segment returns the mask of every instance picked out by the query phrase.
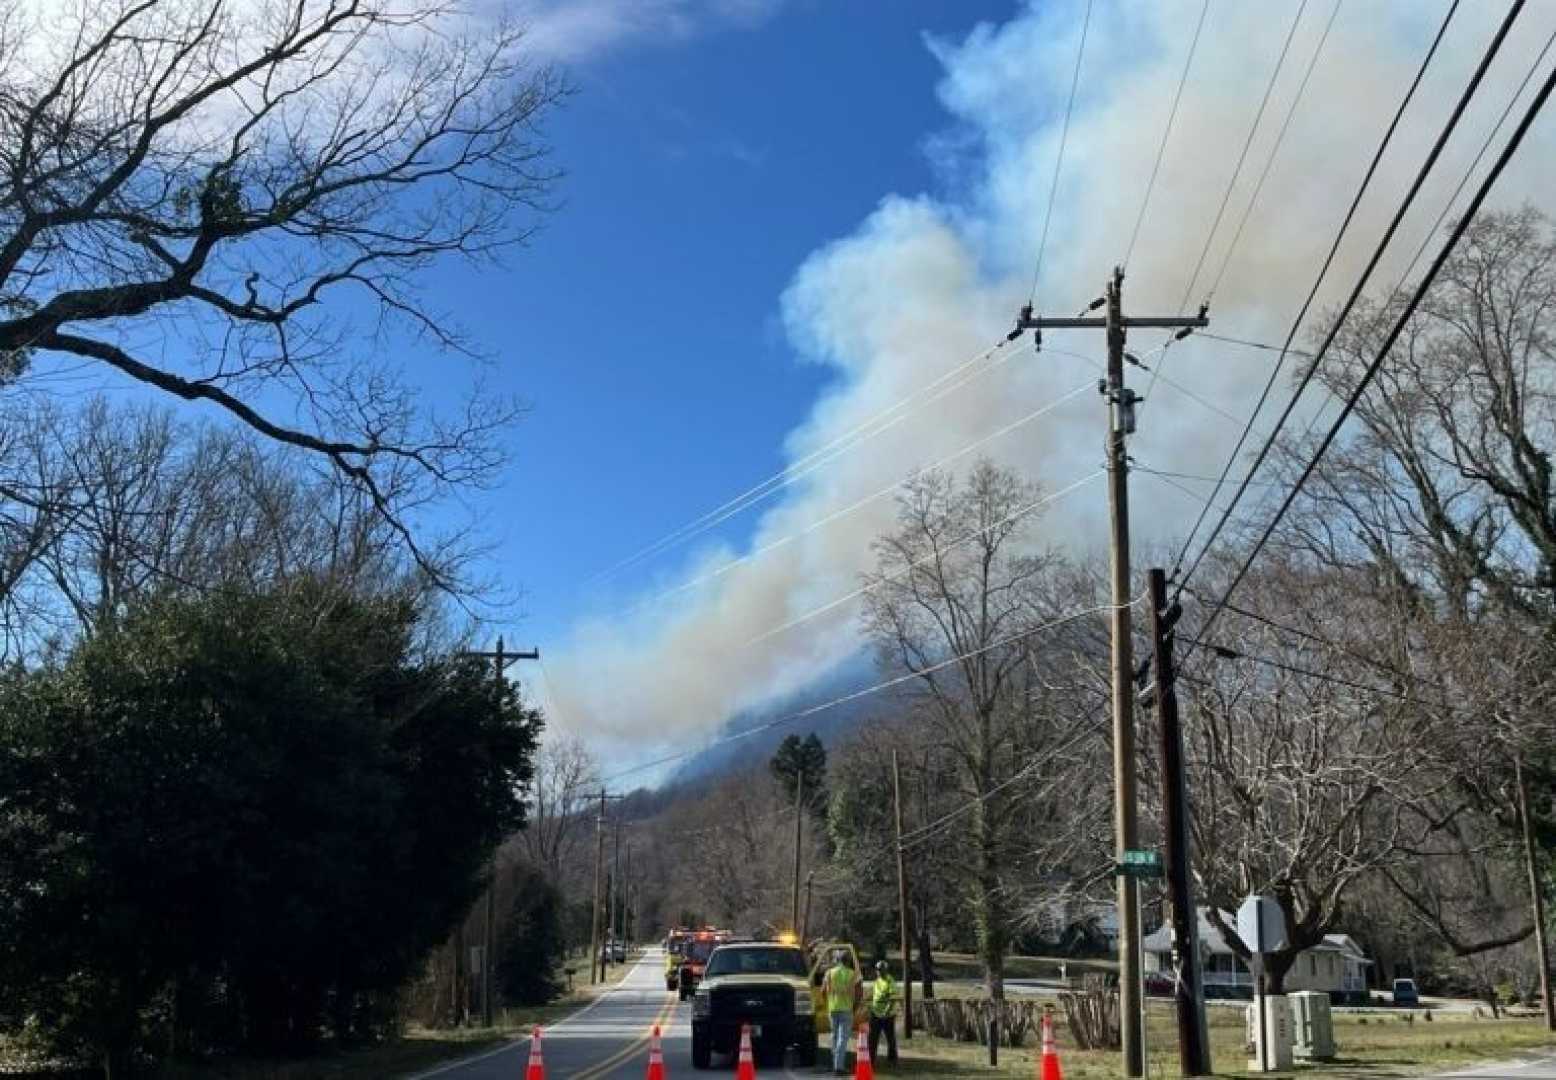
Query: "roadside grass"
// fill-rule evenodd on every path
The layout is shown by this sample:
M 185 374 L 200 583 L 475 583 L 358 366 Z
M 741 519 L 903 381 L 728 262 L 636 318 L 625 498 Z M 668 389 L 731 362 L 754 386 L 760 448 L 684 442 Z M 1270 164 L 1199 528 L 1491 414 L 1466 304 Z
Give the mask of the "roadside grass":
M 292 1061 L 233 1059 L 203 1063 L 175 1063 L 163 1065 L 158 1075 L 170 1080 L 327 1080 L 382 1080 L 386 1077 L 408 1075 L 503 1044 L 507 1038 L 481 1029 L 468 1029 L 459 1031 L 409 1032 L 401 1040 L 379 1046 L 331 1051 Z
M 534 1027 L 556 1023 L 619 983 L 637 962 L 637 957 L 608 968 L 604 983 L 589 987 L 586 957 L 570 958 L 567 965 L 582 969 L 582 986 L 575 971 L 573 988 L 555 1002 L 542 1006 L 501 1009 L 492 1028 L 429 1029 L 412 1026 L 397 1041 L 355 1049 L 326 1047 L 306 1058 L 287 1059 L 230 1057 L 212 1061 L 162 1063 L 157 1075 L 165 1080 L 376 1080 L 407 1076 L 527 1037 Z M 100 1071 L 51 1071 L 23 1072 L 0 1068 L 7 1077 L 64 1080 L 100 1075 Z
M 1489 1020 L 1466 1014 L 1436 1014 L 1427 1022 L 1423 1012 L 1380 1010 L 1369 1014 L 1334 1013 L 1337 1060 L 1298 1066 L 1283 1076 L 1354 1079 L 1402 1077 L 1515 1058 L 1526 1051 L 1556 1049 L 1556 1039 L 1536 1019 Z M 1037 1077 L 1041 1050 L 1037 1042 L 1019 1049 L 1001 1048 L 998 1069 L 987 1066 L 987 1047 L 954 1043 L 917 1033 L 911 1042 L 901 1041 L 902 1060 L 896 1071 L 906 1075 L 936 1076 Z M 1217 1076 L 1248 1077 L 1247 1064 L 1241 1008 L 1215 1006 L 1208 1014 L 1214 1067 Z M 1151 1080 L 1178 1076 L 1176 1029 L 1170 1002 L 1152 1001 L 1147 1036 Z M 1117 1051 L 1082 1051 L 1068 1045 L 1068 1031 L 1061 1023 L 1056 1030 L 1065 1080 L 1099 1080 L 1121 1076 Z

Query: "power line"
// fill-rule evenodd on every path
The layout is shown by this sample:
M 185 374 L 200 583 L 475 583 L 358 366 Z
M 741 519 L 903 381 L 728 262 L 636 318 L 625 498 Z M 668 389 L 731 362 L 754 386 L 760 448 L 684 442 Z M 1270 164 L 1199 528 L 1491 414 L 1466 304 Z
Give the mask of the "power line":
M 1240 424 L 1244 422 L 1242 418 L 1217 405 L 1186 386 L 1162 375 L 1161 382 L 1207 410 L 1235 424 Z M 1106 370 L 1106 365 L 1100 361 L 1077 352 L 1054 347 L 1045 343 L 1042 350 L 1083 360 L 1100 370 Z M 1145 367 L 1141 361 L 1150 357 L 1154 353 L 1164 353 L 1168 345 L 1162 344 L 1141 356 L 1132 359 L 1137 366 Z M 1146 398 L 1142 397 L 1136 400 L 1144 403 Z
M 1100 604 L 1062 616 L 944 660 L 937 663 L 774 719 L 730 735 L 719 738 L 696 749 L 682 751 L 638 765 L 609 777 L 605 783 L 612 784 L 625 777 L 690 757 L 716 747 L 744 740 L 765 732 L 806 718 L 835 707 L 923 677 L 957 663 L 1089 616 L 1113 611 L 1113 604 Z M 1140 602 L 1138 597 L 1130 605 Z
M 914 411 L 964 386 L 1009 359 L 1013 351 L 958 381 L 953 381 L 971 368 L 1006 349 L 1009 342 L 1001 341 L 958 364 L 952 369 L 760 482 L 588 579 L 592 583 L 609 577 L 707 531 L 786 487 L 900 422 Z M 923 401 L 916 400 L 930 391 L 937 391 Z
M 1272 73 L 1224 193 L 1193 272 L 1179 305 L 1180 312 L 1186 309 L 1238 179 L 1287 56 L 1297 29 L 1305 12 L 1308 0 L 1302 0 L 1289 29 L 1275 67 Z
M 1228 602 L 1224 606 L 1234 614 L 1266 626 L 1273 630 L 1303 639 L 1375 669 L 1393 678 L 1413 682 L 1422 682 L 1442 693 L 1449 693 L 1448 689 L 1440 684 L 1411 673 L 1402 671 L 1392 665 L 1361 653 L 1340 643 L 1316 633 L 1298 628 Z M 1214 602 L 1196 590 L 1187 589 L 1188 594 L 1203 603 Z
M 1135 464 L 1133 469 L 1162 478 L 1172 478 L 1190 480 L 1208 483 L 1215 483 L 1218 479 L 1213 476 L 1157 469 L 1142 465 Z M 1284 484 L 1277 482 L 1257 482 L 1250 486 L 1263 487 L 1284 487 Z M 1206 497 L 1196 493 L 1188 492 L 1200 501 Z
M 1220 660 L 1243 660 L 1287 673 L 1346 688 L 1396 699 L 1408 703 L 1446 711 L 1461 712 L 1469 708 L 1446 702 L 1420 699 L 1396 690 L 1358 682 L 1327 673 L 1304 668 L 1271 658 L 1251 654 L 1201 638 L 1185 639 L 1191 646 L 1203 646 L 1210 649 Z
M 1179 313 L 1186 310 L 1207 258 L 1237 182 L 1288 54 L 1296 32 L 1304 15 L 1308 0 L 1302 0 L 1286 36 L 1275 67 L 1271 75 L 1223 195 L 1188 283 L 1178 306 Z M 1148 382 L 1145 397 L 1150 397 L 1165 365 L 1165 354 Z M 1168 338 L 1167 346 L 1171 346 L 1177 338 Z
M 1295 116 L 1344 0 L 1336 0 L 1335 4 L 1299 85 L 1261 173 L 1216 275 L 1209 289 L 1207 299 L 1213 299 L 1227 270 L 1273 166 L 1285 137 Z
M 1381 367 L 1385 359 L 1503 171 L 1513 156 L 1556 85 L 1556 67 L 1553 68 L 1513 134 L 1439 253 L 1350 395 L 1343 408 L 1274 516 L 1266 527 L 1199 631 L 1202 636 L 1210 629 L 1312 474 Z M 1523 4 L 1523 0 L 1516 1 L 1471 85 L 1476 85 Z
M 898 846 L 904 851 L 930 839 L 938 832 L 971 809 L 1025 778 L 1041 766 L 1051 762 L 1082 742 L 1097 735 L 1094 730 L 1081 730 L 1062 744 L 1030 762 L 1010 777 L 981 794 L 976 795 L 935 820 L 903 834 Z
M 1425 234 L 1419 246 L 1403 274 L 1395 291 L 1402 289 L 1432 240 L 1437 234 L 1447 216 L 1518 101 L 1533 78 L 1542 62 L 1556 41 L 1556 31 L 1553 31 L 1513 95 L 1509 99 L 1507 104 L 1490 132 L 1431 227 Z
M 1312 354 L 1299 350 L 1243 338 L 1234 337 L 1212 333 L 1207 330 L 1198 330 L 1195 335 L 1208 339 L 1255 349 L 1311 358 Z M 1341 236 L 1344 231 L 1342 227 Z
M 1556 42 L 1556 31 L 1547 37 L 1544 45 L 1478 150 L 1472 162 L 1461 177 L 1452 194 L 1445 202 L 1432 226 L 1424 232 L 1422 239 L 1405 269 L 1388 295 L 1391 300 L 1402 293 L 1431 241 L 1438 233 L 1449 213 L 1517 103 L 1537 72 L 1541 63 Z M 1369 331 L 1382 324 L 1386 316 L 1388 304 L 1380 305 L 1368 327 Z M 1324 411 L 1320 407 L 1309 420 L 1304 430 L 1304 438 L 1310 435 Z M 1303 355 L 1292 350 L 1295 355 Z
M 1208 11 L 1210 0 L 1204 0 L 1163 133 L 1149 180 L 1122 264 L 1127 268 L 1132 256 L 1150 201 L 1172 130 Z
M 1191 577 L 1224 528 L 1255 475 L 1274 446 L 1277 437 L 1321 365 L 1323 359 L 1361 295 L 1401 223 L 1442 152 L 1521 9 L 1525 0 L 1516 0 L 1457 103 L 1343 307 L 1233 497 L 1190 567 L 1179 580 L 1175 597 L 1182 593 L 1182 583 Z M 1343 237 L 1408 104 L 1436 50 L 1458 5 L 1455 0 L 1414 80 L 1384 136 L 1316 280 L 1287 335 L 1286 346 L 1293 340 L 1329 269 Z M 1203 512 L 1175 561 L 1172 574 L 1175 579 L 1204 517 Z M 1249 419 L 1250 428 L 1273 386 L 1281 365 L 1279 361 Z M 1222 473 L 1228 475 L 1248 435 L 1245 430 Z
M 746 565 L 774 550 L 838 520 L 940 468 L 1046 415 L 1094 386 L 1093 382 L 1088 381 L 1054 400 L 1003 426 L 929 465 L 916 470 L 903 479 L 880 489 L 791 533 L 766 543 L 744 555 L 734 558 L 709 572 L 662 591 L 637 604 L 631 605 L 625 612 L 637 611 L 718 578 L 741 566 Z
M 882 576 L 766 631 L 747 642 L 747 646 L 754 645 L 787 631 L 856 598 L 914 571 L 927 562 L 940 559 L 950 550 L 1003 526 L 1013 524 L 1046 505 L 1078 489 L 1087 483 L 1104 475 L 1106 469 L 1098 469 L 1061 489 L 1025 505 L 997 521 L 965 534 L 894 572 Z
M 1072 83 L 1066 108 L 1045 217 L 1036 263 L 1029 302 L 1035 304 L 1045 250 L 1068 134 L 1092 11 L 1093 0 L 1088 0 L 1072 78 Z

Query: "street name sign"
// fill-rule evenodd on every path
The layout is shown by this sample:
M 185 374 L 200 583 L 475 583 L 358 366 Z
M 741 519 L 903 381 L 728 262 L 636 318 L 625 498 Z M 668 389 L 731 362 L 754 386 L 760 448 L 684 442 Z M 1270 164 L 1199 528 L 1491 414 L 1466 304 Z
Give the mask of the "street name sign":
M 1149 878 L 1158 878 L 1163 876 L 1163 869 L 1159 852 L 1150 850 L 1128 849 L 1123 852 L 1121 861 L 1116 866 L 1116 875 L 1140 879 Z

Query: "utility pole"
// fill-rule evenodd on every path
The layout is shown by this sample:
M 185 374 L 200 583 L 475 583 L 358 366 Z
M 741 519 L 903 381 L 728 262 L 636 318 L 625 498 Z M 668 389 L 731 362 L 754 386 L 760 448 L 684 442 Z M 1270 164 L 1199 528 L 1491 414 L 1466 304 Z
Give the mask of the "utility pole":
M 913 1025 L 911 1010 L 912 998 L 912 961 L 908 897 L 909 893 L 902 836 L 902 807 L 899 763 L 897 750 L 893 749 L 892 759 L 896 852 L 900 917 L 900 939 L 903 969 L 902 981 L 903 991 L 904 1039 L 912 1039 Z
M 613 823 L 612 836 L 612 867 L 610 877 L 608 935 L 613 940 L 616 935 L 616 917 L 620 887 L 620 842 L 621 826 L 619 818 Z M 611 952 L 612 961 L 615 955 Z
M 629 836 L 626 849 L 626 867 L 624 879 L 624 887 L 622 907 L 622 927 L 621 938 L 625 949 L 630 950 L 634 926 L 631 918 L 633 887 L 631 869 L 632 844 Z
M 795 803 L 795 821 L 793 867 L 793 882 L 791 906 L 791 928 L 798 932 L 800 920 L 800 888 L 804 787 L 804 770 L 802 766 L 797 773 L 797 787 Z
M 802 948 L 806 947 L 814 880 L 814 871 L 810 871 L 807 875 L 805 889 L 805 900 L 803 912 L 798 931 L 799 941 Z
M 1543 1011 L 1548 1030 L 1556 1031 L 1556 1008 L 1554 1008 L 1549 968 L 1549 956 L 1545 934 L 1545 912 L 1542 887 L 1535 858 L 1535 849 L 1528 805 L 1528 794 L 1522 766 L 1522 753 L 1517 753 L 1514 758 L 1518 811 L 1533 911 L 1534 937 L 1537 955 Z
M 606 804 L 608 799 L 620 799 L 621 795 L 610 795 L 602 788 L 598 795 L 599 805 L 596 822 L 597 840 L 591 925 L 591 965 L 590 980 L 592 985 L 604 980 L 605 970 L 601 957 L 602 881 L 604 861 L 604 832 Z
M 622 824 L 618 817 L 613 826 L 613 855 L 612 868 L 609 881 L 609 916 L 607 920 L 608 932 L 607 937 L 612 943 L 621 941 L 617 931 L 617 914 L 624 909 L 622 902 L 621 865 L 621 836 Z M 606 950 L 614 963 L 614 946 Z
M 604 847 L 604 824 L 607 793 L 602 789 L 599 796 L 600 802 L 597 818 L 597 846 L 594 881 L 594 892 L 591 925 L 591 985 L 604 979 L 604 970 L 600 960 L 601 944 L 599 940 L 601 909 L 601 894 Z
M 1178 604 L 1168 608 L 1165 571 L 1154 567 L 1148 573 L 1151 629 L 1155 662 L 1155 697 L 1160 730 L 1160 760 L 1168 886 L 1171 898 L 1172 936 L 1177 962 L 1175 993 L 1181 1074 L 1186 1077 L 1210 1075 L 1212 1071 L 1205 1012 L 1197 928 L 1198 920 L 1191 882 L 1187 796 L 1173 657 L 1173 628 L 1182 611 Z
M 481 978 L 483 1023 L 487 1027 L 493 1026 L 493 951 L 495 947 L 494 921 L 496 865 L 496 851 L 492 856 L 491 878 L 485 891 Z M 539 648 L 511 653 L 505 653 L 503 637 L 499 636 L 495 651 L 462 651 L 461 656 L 494 660 L 497 688 L 500 702 L 503 679 L 507 666 L 517 660 L 539 660 Z
M 1040 349 L 1042 329 L 1105 329 L 1108 353 L 1106 377 L 1098 387 L 1109 404 L 1109 427 L 1106 441 L 1111 538 L 1113 748 L 1114 752 L 1114 814 L 1116 863 L 1124 864 L 1124 853 L 1136 847 L 1138 819 L 1133 704 L 1133 672 L 1126 437 L 1135 430 L 1135 404 L 1141 399 L 1124 384 L 1125 342 L 1129 328 L 1177 329 L 1179 338 L 1208 323 L 1205 307 L 1194 317 L 1168 316 L 1126 317 L 1122 310 L 1123 269 L 1117 266 L 1108 280 L 1104 297 L 1088 306 L 1088 312 L 1106 304 L 1106 316 L 1034 317 L 1031 306 L 1024 307 L 1008 339 L 1013 340 L 1024 330 L 1033 329 Z M 1141 942 L 1137 879 L 1123 874 L 1118 877 L 1117 896 L 1121 1033 L 1125 1075 L 1132 1078 L 1145 1075 Z

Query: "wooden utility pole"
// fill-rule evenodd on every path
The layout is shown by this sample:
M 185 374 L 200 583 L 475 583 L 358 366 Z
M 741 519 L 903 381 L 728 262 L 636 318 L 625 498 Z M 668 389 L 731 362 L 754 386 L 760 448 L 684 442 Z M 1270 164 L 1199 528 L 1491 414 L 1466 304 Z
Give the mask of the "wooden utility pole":
M 607 941 L 615 942 L 617 932 L 616 917 L 619 906 L 618 900 L 620 892 L 620 849 L 621 823 L 619 817 L 613 824 L 612 834 L 613 838 L 612 866 L 609 879 L 608 898 Z M 607 956 L 614 962 L 614 946 L 607 946 Z
M 1168 885 L 1171 899 L 1172 935 L 1177 962 L 1175 992 L 1181 1074 L 1186 1077 L 1208 1075 L 1212 1072 L 1203 993 L 1198 934 L 1198 920 L 1191 882 L 1187 796 L 1173 657 L 1173 627 L 1182 610 L 1176 605 L 1168 609 L 1165 571 L 1153 567 L 1148 574 L 1151 628 L 1155 666 L 1155 698 L 1160 730 L 1160 763 Z
M 896 853 L 900 918 L 900 939 L 902 958 L 902 971 L 904 1031 L 904 1039 L 912 1039 L 913 1025 L 911 1010 L 912 998 L 912 962 L 910 925 L 909 892 L 903 844 L 903 820 L 899 761 L 897 751 L 893 748 L 892 759 Z
M 602 882 L 604 859 L 604 830 L 607 799 L 621 799 L 621 795 L 611 795 L 602 788 L 598 795 L 599 805 L 596 822 L 597 830 L 597 841 L 591 926 L 591 967 L 590 978 L 591 984 L 603 981 L 606 969 L 601 958 Z
M 602 874 L 603 870 L 605 809 L 607 794 L 603 789 L 599 796 L 600 803 L 597 818 L 597 846 L 594 881 L 594 888 L 591 927 L 591 985 L 600 982 L 604 977 L 603 967 L 600 963 L 601 944 L 599 939 L 600 933 Z
M 488 1027 L 493 1026 L 493 953 L 495 946 L 495 902 L 496 852 L 492 856 L 491 878 L 486 889 L 484 903 L 484 929 L 482 949 L 482 1002 L 483 1024 Z M 464 651 L 459 655 L 494 660 L 499 704 L 505 671 L 508 665 L 518 660 L 539 660 L 539 648 L 506 654 L 503 639 L 500 635 L 494 651 Z
M 1039 349 L 1042 329 L 1105 329 L 1108 353 L 1105 379 L 1099 388 L 1109 404 L 1109 426 L 1106 442 L 1111 533 L 1112 666 L 1115 861 L 1123 865 L 1125 853 L 1137 845 L 1138 807 L 1136 779 L 1128 501 L 1126 436 L 1134 432 L 1137 395 L 1124 385 L 1125 342 L 1128 328 L 1177 329 L 1186 333 L 1209 324 L 1203 308 L 1196 317 L 1163 316 L 1127 317 L 1122 312 L 1123 269 L 1115 268 L 1105 287 L 1106 317 L 1035 317 L 1029 304 L 1021 313 L 1011 339 L 1028 329 L 1036 330 Z M 1117 888 L 1121 1032 L 1125 1074 L 1131 1078 L 1144 1076 L 1143 989 L 1137 879 L 1120 873 Z
M 807 874 L 805 889 L 805 900 L 803 912 L 798 931 L 799 941 L 802 948 L 806 946 L 808 940 L 807 934 L 811 908 L 812 895 L 814 880 L 814 870 Z
M 793 866 L 793 884 L 791 900 L 791 928 L 798 934 L 800 919 L 800 893 L 803 811 L 804 801 L 804 770 L 802 766 L 797 773 L 797 788 L 795 802 L 795 820 Z
M 1556 1010 L 1553 1006 L 1553 998 L 1549 966 L 1549 956 L 1545 934 L 1545 911 L 1542 885 L 1536 861 L 1532 824 L 1530 819 L 1527 788 L 1522 767 L 1522 754 L 1518 753 L 1514 758 L 1518 813 L 1530 890 L 1543 1012 L 1548 1030 L 1556 1031 Z

